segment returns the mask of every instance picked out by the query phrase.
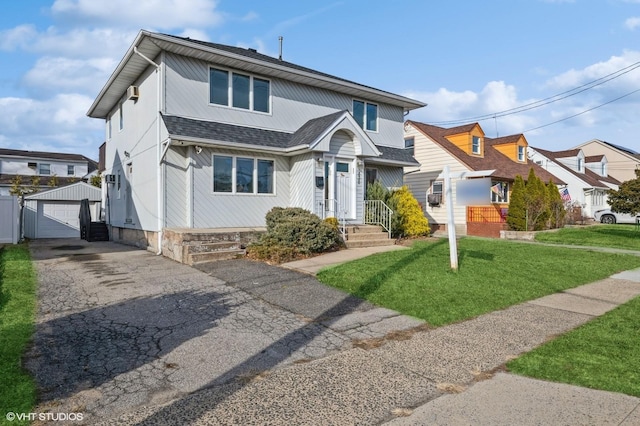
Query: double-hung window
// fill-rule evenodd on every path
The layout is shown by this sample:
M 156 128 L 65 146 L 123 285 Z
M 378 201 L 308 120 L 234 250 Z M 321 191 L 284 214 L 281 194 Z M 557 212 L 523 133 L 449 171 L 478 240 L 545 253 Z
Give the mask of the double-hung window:
M 68 165 L 67 168 L 67 175 L 69 176 L 73 176 L 75 173 L 75 169 L 74 165 Z
M 509 186 L 508 182 L 499 182 L 491 181 L 491 203 L 509 203 L 508 197 L 509 193 Z
M 525 147 L 520 145 L 517 147 L 518 151 L 518 161 L 523 162 L 525 162 Z
M 481 138 L 477 136 L 472 136 L 472 153 L 475 154 L 480 155 L 482 151 L 481 150 Z
M 414 138 L 412 137 L 410 138 L 408 138 L 404 139 L 405 144 L 404 145 L 406 150 L 410 151 L 411 155 L 414 155 Z
M 378 105 L 358 100 L 353 100 L 353 115 L 356 121 L 363 129 L 371 131 L 378 131 Z
M 214 68 L 210 68 L 209 75 L 210 94 L 209 101 L 212 104 L 247 110 L 268 113 L 270 112 L 270 81 L 258 78 L 250 75 Z
M 39 166 L 39 174 L 42 175 L 51 175 L 50 164 L 40 163 Z
M 274 160 L 237 156 L 213 155 L 213 193 L 274 194 Z

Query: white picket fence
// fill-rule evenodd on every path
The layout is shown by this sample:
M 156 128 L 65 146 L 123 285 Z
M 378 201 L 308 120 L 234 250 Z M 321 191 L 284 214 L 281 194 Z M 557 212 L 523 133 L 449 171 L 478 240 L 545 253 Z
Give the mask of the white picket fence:
M 0 244 L 4 243 L 7 244 L 16 244 L 19 239 L 19 201 L 17 197 L 13 196 L 0 196 Z

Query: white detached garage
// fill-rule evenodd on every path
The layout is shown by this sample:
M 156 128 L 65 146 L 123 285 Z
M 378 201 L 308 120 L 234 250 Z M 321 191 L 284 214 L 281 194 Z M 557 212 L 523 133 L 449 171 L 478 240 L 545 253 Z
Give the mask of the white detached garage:
M 24 197 L 24 236 L 31 239 L 48 238 L 80 238 L 80 226 L 79 219 L 80 203 L 82 199 L 89 199 L 92 220 L 97 220 L 100 212 L 101 189 L 83 182 L 78 182 L 73 184 L 36 193 Z

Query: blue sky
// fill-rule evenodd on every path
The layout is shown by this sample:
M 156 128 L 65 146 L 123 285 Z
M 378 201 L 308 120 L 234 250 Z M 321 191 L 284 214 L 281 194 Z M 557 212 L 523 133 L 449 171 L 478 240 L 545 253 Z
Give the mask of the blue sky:
M 159 0 L 25 0 L 3 2 L 0 17 L 0 147 L 78 153 L 94 158 L 104 137 L 104 122 L 86 117 L 87 110 L 140 29 L 145 29 L 256 49 L 262 53 L 278 56 L 278 36 L 284 36 L 284 60 L 426 102 L 429 106 L 409 113 L 409 119 L 450 127 L 488 117 L 480 122 L 488 137 L 524 133 L 531 146 L 561 151 L 595 138 L 640 150 L 640 0 L 507 0 L 430 2 L 419 0 L 380 1 L 366 0 L 325 1 Z M 527 104 L 526 110 L 515 114 L 507 112 Z M 594 80 L 603 83 L 591 88 Z

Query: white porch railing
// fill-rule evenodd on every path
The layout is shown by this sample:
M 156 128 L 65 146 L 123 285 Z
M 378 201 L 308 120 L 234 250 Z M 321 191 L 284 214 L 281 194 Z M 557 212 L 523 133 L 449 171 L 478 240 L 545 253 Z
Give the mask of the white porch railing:
M 391 237 L 391 217 L 394 211 L 381 200 L 364 200 L 364 223 L 378 225 L 384 228 L 388 233 L 390 239 Z
M 338 200 L 334 199 L 325 199 L 320 202 L 321 218 L 325 219 L 329 217 L 334 217 L 338 219 L 339 225 L 339 229 L 344 240 L 346 240 L 346 211 L 340 208 Z

